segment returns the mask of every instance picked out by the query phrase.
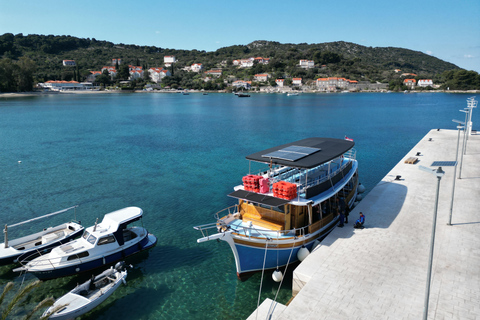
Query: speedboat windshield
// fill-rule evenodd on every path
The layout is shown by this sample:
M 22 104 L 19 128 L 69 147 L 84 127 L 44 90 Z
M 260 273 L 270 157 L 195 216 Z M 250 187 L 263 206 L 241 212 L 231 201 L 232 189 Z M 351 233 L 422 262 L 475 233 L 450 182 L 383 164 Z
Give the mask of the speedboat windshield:
M 92 244 L 96 244 L 95 243 L 97 239 L 97 238 L 89 233 L 90 232 L 85 231 L 82 237 L 90 243 Z

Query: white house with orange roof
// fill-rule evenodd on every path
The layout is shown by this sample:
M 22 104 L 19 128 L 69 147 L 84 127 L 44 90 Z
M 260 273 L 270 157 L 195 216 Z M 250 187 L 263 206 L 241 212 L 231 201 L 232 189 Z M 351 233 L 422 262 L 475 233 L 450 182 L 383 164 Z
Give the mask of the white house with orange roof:
M 113 66 L 104 66 L 101 70 L 102 74 L 104 70 L 107 70 L 109 74 L 112 79 L 116 76 L 117 72 L 116 68 Z
M 283 87 L 284 85 L 284 79 L 276 79 L 275 81 L 277 86 L 279 87 Z
M 214 76 L 218 77 L 222 75 L 222 70 L 220 69 L 214 69 L 210 70 L 203 73 L 207 76 Z
M 416 80 L 414 79 L 404 79 L 403 84 L 408 87 L 413 88 L 414 88 L 416 84 Z
M 245 89 L 250 89 L 251 87 L 251 81 L 237 80 L 232 83 L 232 86 L 238 88 L 243 87 Z
M 174 57 L 176 56 L 164 56 L 164 63 L 166 67 L 170 67 L 172 64 L 177 62 L 176 58 Z
M 264 82 L 268 81 L 269 76 L 270 78 L 269 74 L 255 74 L 254 79 L 256 81 L 260 82 Z
M 255 60 L 254 61 L 261 64 L 268 64 L 270 59 L 269 58 L 257 57 L 253 59 Z
M 200 63 L 195 63 L 191 65 L 191 71 L 196 72 L 201 72 L 199 71 L 203 70 L 203 65 Z
M 300 60 L 299 65 L 302 68 L 314 68 L 315 65 L 313 60 Z
M 130 77 L 129 75 L 129 80 L 139 79 L 143 77 L 144 73 L 143 68 L 142 66 L 137 66 L 129 65 L 129 71 Z
M 433 81 L 430 79 L 419 79 L 418 82 L 418 86 L 423 87 L 429 87 L 427 86 L 433 87 Z
M 90 71 L 90 74 L 87 76 L 86 81 L 90 82 L 94 82 L 97 76 L 101 75 L 102 73 L 102 71 Z
M 158 83 L 162 81 L 162 79 L 166 77 L 167 76 L 171 76 L 171 75 L 170 71 L 167 70 L 160 67 L 161 68 L 157 68 L 153 67 L 148 70 L 150 77 L 150 78 L 153 82 Z
M 121 65 L 122 59 L 112 59 L 112 65 L 115 66 L 118 62 L 118 65 Z
M 302 86 L 302 78 L 292 78 L 292 85 L 295 86 Z
M 253 63 L 254 59 L 252 58 L 248 59 L 244 59 L 240 60 L 240 67 L 243 68 L 248 68 L 253 66 Z

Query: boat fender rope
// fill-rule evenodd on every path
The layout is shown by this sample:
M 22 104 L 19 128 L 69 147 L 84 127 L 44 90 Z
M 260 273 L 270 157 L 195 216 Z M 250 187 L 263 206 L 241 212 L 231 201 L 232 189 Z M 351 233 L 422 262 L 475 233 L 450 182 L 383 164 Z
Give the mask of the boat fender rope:
M 265 266 L 266 257 L 268 249 L 268 244 L 269 238 L 267 238 L 265 244 L 265 251 L 263 264 L 262 271 L 261 281 L 260 285 L 258 298 L 257 303 L 256 316 L 256 320 L 258 315 L 258 311 L 261 295 L 263 282 Z
M 288 267 L 293 251 L 295 244 L 295 242 L 293 242 L 292 245 L 292 247 L 289 258 L 288 260 L 284 271 L 284 275 L 281 280 L 278 288 L 274 299 L 271 303 L 271 304 L 267 313 L 267 319 L 270 319 L 272 316 L 272 314 L 271 314 L 273 311 L 274 310 L 273 305 L 276 301 L 279 291 L 281 287 L 287 271 Z M 258 310 L 258 305 L 257 308 Z

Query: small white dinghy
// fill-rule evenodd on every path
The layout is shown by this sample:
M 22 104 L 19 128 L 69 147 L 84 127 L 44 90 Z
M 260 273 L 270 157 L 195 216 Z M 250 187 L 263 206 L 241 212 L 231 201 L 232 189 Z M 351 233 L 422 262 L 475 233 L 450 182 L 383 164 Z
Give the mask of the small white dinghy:
M 111 267 L 102 273 L 96 276 L 92 275 L 92 279 L 89 280 L 75 288 L 60 298 L 56 300 L 54 304 L 43 313 L 42 317 L 48 316 L 48 319 L 63 320 L 76 318 L 90 311 L 99 305 L 109 297 L 122 283 L 126 284 L 127 272 L 123 262 L 118 262 L 115 266 L 115 268 Z

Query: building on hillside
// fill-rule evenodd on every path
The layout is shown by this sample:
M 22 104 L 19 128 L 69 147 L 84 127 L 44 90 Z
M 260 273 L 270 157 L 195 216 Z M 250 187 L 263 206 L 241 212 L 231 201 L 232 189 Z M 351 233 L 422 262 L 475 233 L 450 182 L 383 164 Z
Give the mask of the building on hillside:
M 295 86 L 302 86 L 302 78 L 292 78 L 292 85 Z
M 270 74 L 255 74 L 254 79 L 255 81 L 260 82 L 264 82 L 268 81 L 269 75 Z
M 279 87 L 283 87 L 284 85 L 284 79 L 276 79 L 275 81 L 277 86 Z
M 254 61 L 258 62 L 260 64 L 268 64 L 270 60 L 270 58 L 269 58 L 258 57 L 254 58 Z
M 403 83 L 406 86 L 412 89 L 413 88 L 414 88 L 416 84 L 416 80 L 414 79 L 405 79 Z
M 164 78 L 167 76 L 171 76 L 171 75 L 170 71 L 167 70 L 160 67 L 161 68 L 151 68 L 148 70 L 150 77 L 153 82 L 157 83 L 161 82 L 163 78 Z
M 401 69 L 395 69 L 394 72 L 396 73 L 401 72 Z
M 137 66 L 129 65 L 129 71 L 130 77 L 129 75 L 129 80 L 139 79 L 143 77 L 144 73 L 143 68 L 142 66 Z
M 299 65 L 302 68 L 307 68 L 305 69 L 313 68 L 315 67 L 314 62 L 313 60 L 300 60 Z
M 74 60 L 63 60 L 63 66 L 76 66 L 76 64 Z
M 249 81 L 237 80 L 232 83 L 232 86 L 237 88 L 242 88 L 247 89 L 247 90 L 251 88 L 251 81 Z
M 243 68 L 247 68 L 252 67 L 254 63 L 254 59 L 250 58 L 251 59 L 244 59 L 240 60 L 240 67 Z
M 176 61 L 175 56 L 164 56 L 164 63 L 166 67 L 170 67 L 172 64 L 177 62 L 177 59 Z
M 197 72 L 201 72 L 199 71 L 203 70 L 203 65 L 200 63 L 194 63 L 196 64 L 192 64 L 190 68 L 192 70 L 190 71 Z
M 408 77 L 406 76 L 416 77 L 417 75 L 413 73 L 404 73 L 400 75 L 403 77 Z
M 112 79 L 117 75 L 117 71 L 115 67 L 113 66 L 104 66 L 101 70 L 102 74 L 104 70 L 107 70 L 109 74 Z
M 116 66 L 117 62 L 119 66 L 120 64 L 121 66 L 122 59 L 112 59 L 112 66 Z
M 90 74 L 87 76 L 86 81 L 87 82 L 95 82 L 96 77 L 102 74 L 102 71 L 90 71 Z
M 433 87 L 433 81 L 430 79 L 419 79 L 418 82 L 418 86 L 421 87 L 429 87 L 427 86 Z
M 203 73 L 207 76 L 214 76 L 218 77 L 222 75 L 222 70 L 220 69 L 214 69 L 210 70 Z

